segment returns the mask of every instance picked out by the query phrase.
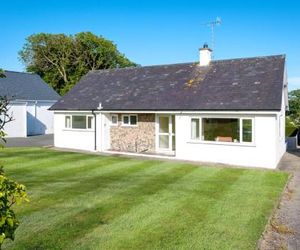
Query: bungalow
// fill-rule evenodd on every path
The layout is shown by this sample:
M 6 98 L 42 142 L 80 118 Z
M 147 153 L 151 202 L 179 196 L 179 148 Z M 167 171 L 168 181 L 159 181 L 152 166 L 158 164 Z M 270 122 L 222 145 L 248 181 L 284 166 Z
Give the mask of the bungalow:
M 72 90 L 51 107 L 54 112 L 54 143 L 56 147 L 98 151 L 103 152 L 169 156 L 177 159 L 256 167 L 275 168 L 286 150 L 285 135 L 285 111 L 288 107 L 286 65 L 284 55 L 225 60 L 211 60 L 211 50 L 205 45 L 200 50 L 200 62 L 92 71 L 85 75 Z

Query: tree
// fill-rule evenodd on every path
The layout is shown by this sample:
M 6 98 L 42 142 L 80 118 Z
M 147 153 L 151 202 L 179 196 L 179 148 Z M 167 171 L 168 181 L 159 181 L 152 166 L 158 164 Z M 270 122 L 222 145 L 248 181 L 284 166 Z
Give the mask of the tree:
M 3 69 L 0 68 L 0 78 L 6 77 L 5 76 Z
M 0 168 L 0 249 L 5 239 L 9 239 L 14 240 L 14 235 L 15 231 L 19 225 L 19 222 L 12 208 L 16 204 L 20 203 L 24 201 L 28 201 L 25 186 L 14 181 L 5 176 L 2 165 Z M 9 102 L 6 97 L 0 97 L 0 139 L 5 142 L 5 138 L 4 125 L 11 121 L 12 121 L 12 117 L 8 114 L 8 106 Z
M 289 93 L 289 116 L 294 124 L 298 126 L 300 126 L 300 89 L 296 90 L 294 90 L 290 92 Z
M 60 94 L 64 94 L 84 75 L 90 70 L 106 69 L 136 66 L 136 64 L 132 62 L 122 54 L 118 50 L 114 43 L 100 36 L 96 36 L 90 32 L 83 32 L 73 35 L 40 33 L 32 35 L 27 38 L 22 50 L 19 52 L 20 60 L 25 64 L 27 71 L 37 73 Z

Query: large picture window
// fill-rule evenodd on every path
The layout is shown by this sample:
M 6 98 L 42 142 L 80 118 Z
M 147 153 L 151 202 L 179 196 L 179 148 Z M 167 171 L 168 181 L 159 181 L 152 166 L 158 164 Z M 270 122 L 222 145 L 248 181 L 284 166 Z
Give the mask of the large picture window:
M 65 128 L 72 129 L 92 129 L 93 125 L 93 121 L 94 117 L 93 116 L 79 115 L 69 115 L 65 116 Z
M 249 118 L 191 118 L 191 140 L 208 141 L 214 142 L 237 143 L 253 143 L 253 119 Z
M 203 118 L 202 121 L 202 130 L 203 140 L 206 141 L 212 141 L 231 142 L 239 142 L 240 138 L 239 137 L 239 119 L 235 119 L 211 118 Z

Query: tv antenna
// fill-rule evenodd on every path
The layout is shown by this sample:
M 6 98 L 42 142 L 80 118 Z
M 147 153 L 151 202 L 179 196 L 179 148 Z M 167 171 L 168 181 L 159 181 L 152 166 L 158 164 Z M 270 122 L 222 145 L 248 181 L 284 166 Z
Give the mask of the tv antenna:
M 222 21 L 220 17 L 217 17 L 216 20 L 204 23 L 202 25 L 210 27 L 211 31 L 211 47 L 213 51 L 213 55 L 214 54 L 215 44 L 215 27 L 221 25 Z

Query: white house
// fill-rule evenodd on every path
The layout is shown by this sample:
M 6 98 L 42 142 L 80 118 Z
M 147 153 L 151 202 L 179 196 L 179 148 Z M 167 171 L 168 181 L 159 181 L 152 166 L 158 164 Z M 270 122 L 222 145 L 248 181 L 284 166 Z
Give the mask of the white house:
M 7 135 L 7 137 L 24 137 L 32 135 L 49 134 L 53 133 L 53 111 L 47 110 L 59 99 L 59 95 L 36 74 L 8 71 L 4 72 L 5 77 L 0 79 L 0 95 L 9 97 L 10 103 L 9 111 L 14 120 L 6 124 L 4 128 Z
M 285 135 L 285 111 L 288 106 L 287 93 L 286 64 L 284 55 L 211 61 L 211 50 L 205 45 L 200 51 L 200 62 L 168 65 L 164 65 L 93 71 L 86 74 L 71 91 L 50 108 L 54 111 L 54 143 L 56 147 L 96 151 L 102 152 L 152 155 L 187 160 L 256 167 L 275 168 L 286 150 Z

